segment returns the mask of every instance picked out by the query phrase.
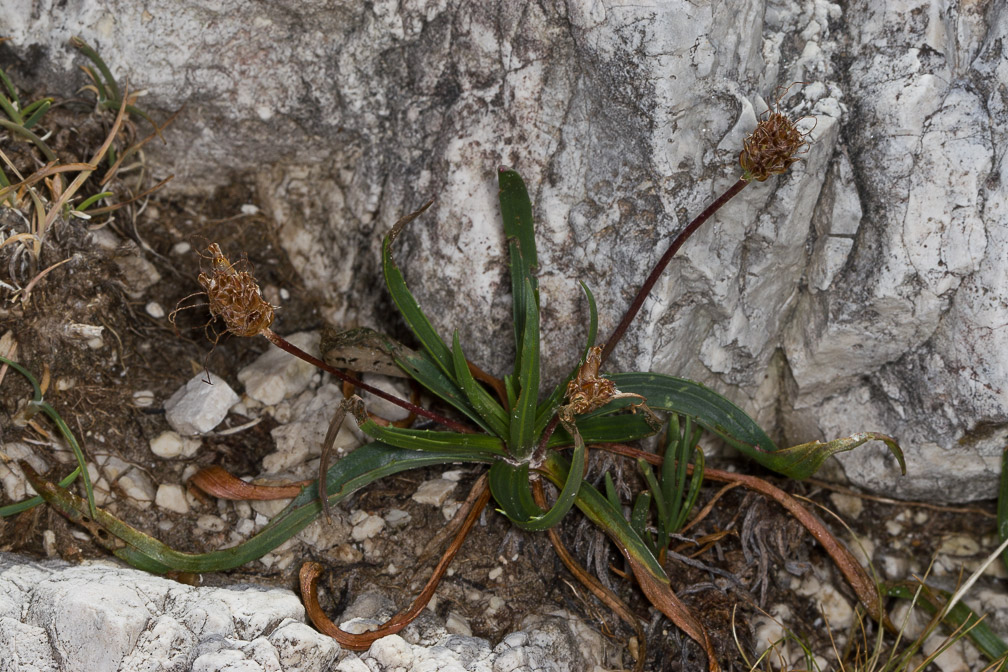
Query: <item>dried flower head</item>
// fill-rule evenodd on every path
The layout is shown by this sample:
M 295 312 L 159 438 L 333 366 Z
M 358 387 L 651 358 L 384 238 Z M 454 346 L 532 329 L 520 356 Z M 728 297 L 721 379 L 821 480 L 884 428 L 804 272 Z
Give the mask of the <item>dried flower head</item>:
M 601 363 L 601 348 L 596 346 L 589 349 L 584 362 L 576 375 L 567 385 L 566 396 L 568 403 L 566 407 L 571 416 L 584 414 L 598 409 L 613 400 L 619 393 L 614 382 L 599 375 L 599 370 Z
M 602 358 L 602 347 L 594 346 L 589 349 L 584 362 L 573 379 L 568 384 L 565 397 L 568 403 L 556 411 L 564 426 L 571 426 L 575 416 L 594 411 L 617 399 L 633 398 L 640 400 L 629 407 L 635 414 L 639 408 L 644 411 L 646 420 L 656 431 L 661 425 L 661 419 L 647 406 L 645 398 L 638 394 L 620 392 L 613 381 L 599 374 Z
M 236 269 L 223 254 L 219 244 L 213 243 L 208 246 L 212 267 L 209 273 L 202 273 L 197 277 L 208 298 L 210 311 L 215 316 L 223 319 L 229 331 L 237 336 L 248 337 L 257 335 L 269 328 L 274 318 L 274 307 L 263 299 L 255 278 L 248 271 Z
M 785 173 L 791 165 L 799 160 L 798 154 L 808 150 L 807 138 L 810 132 L 802 132 L 797 129 L 796 124 L 780 112 L 779 103 L 774 110 L 767 110 L 755 129 L 744 141 L 744 148 L 740 154 L 739 161 L 744 172 L 743 179 L 747 181 L 754 179 L 763 182 L 772 175 Z

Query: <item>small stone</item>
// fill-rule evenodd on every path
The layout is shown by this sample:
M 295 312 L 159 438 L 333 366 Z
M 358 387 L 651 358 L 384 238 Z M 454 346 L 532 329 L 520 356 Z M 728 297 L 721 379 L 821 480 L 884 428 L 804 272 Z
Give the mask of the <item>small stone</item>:
M 463 476 L 468 472 L 464 469 L 455 469 L 443 472 L 442 478 L 451 481 L 456 482 L 460 481 Z
M 56 540 L 55 531 L 47 529 L 43 533 L 43 547 L 44 551 L 48 557 L 55 557 L 57 554 Z
M 406 511 L 399 509 L 392 509 L 385 513 L 384 518 L 387 525 L 391 528 L 398 528 L 408 525 L 411 520 L 411 515 Z
M 182 454 L 183 441 L 181 436 L 177 433 L 173 431 L 166 431 L 150 441 L 151 451 L 157 456 L 166 459 L 171 459 L 177 457 Z
M 488 573 L 488 577 L 490 581 L 495 581 L 500 578 L 503 573 L 503 568 L 499 567 L 496 567 Z
M 239 401 L 238 395 L 220 378 L 211 374 L 212 385 L 206 382 L 205 373 L 196 375 L 174 393 L 165 403 L 166 418 L 170 426 L 181 435 L 190 436 L 209 432 L 221 422 L 227 414 L 229 408 Z
M 364 391 L 361 396 L 370 412 L 388 420 L 393 421 L 404 419 L 409 416 L 409 411 L 387 400 Z M 402 383 L 381 375 L 369 374 L 363 374 L 361 380 L 365 383 L 401 399 L 409 399 L 409 392 L 407 387 Z
M 382 665 L 383 669 L 393 670 L 399 668 L 408 670 L 412 667 L 413 655 L 411 647 L 401 636 L 393 634 L 380 638 L 373 643 L 369 650 L 369 655 Z
M 165 310 L 157 301 L 151 301 L 146 304 L 145 309 L 150 316 L 156 319 L 162 319 L 165 315 Z
M 447 500 L 442 507 L 442 514 L 445 520 L 448 521 L 452 520 L 462 505 L 462 503 L 455 500 Z
M 427 480 L 419 486 L 417 490 L 412 496 L 413 501 L 422 504 L 427 504 L 440 507 L 454 490 L 458 483 L 442 478 Z
M 0 482 L 9 501 L 16 502 L 21 500 L 28 496 L 35 496 L 35 492 L 27 482 L 17 460 L 25 460 L 39 473 L 45 473 L 48 469 L 47 463 L 35 453 L 29 445 L 21 442 L 11 442 L 2 445 L 2 453 L 11 460 L 7 462 L 0 461 Z
M 468 637 L 472 635 L 472 630 L 466 618 L 454 611 L 450 611 L 446 620 L 446 628 L 449 633 Z
M 191 245 L 187 242 L 184 241 L 174 244 L 172 248 L 172 253 L 179 256 L 188 254 L 191 250 Z
M 284 399 L 297 395 L 308 387 L 316 371 L 314 366 L 277 348 L 270 348 L 238 373 L 238 380 L 244 384 L 248 396 L 268 406 L 276 405 Z M 319 332 L 298 332 L 286 338 L 292 344 L 313 355 L 318 356 L 320 337 Z
M 177 484 L 160 484 L 157 490 L 155 501 L 158 507 L 181 514 L 189 513 L 189 506 L 185 496 L 185 492 L 182 486 Z
M 964 534 L 955 534 L 944 538 L 939 549 L 939 553 L 957 557 L 976 556 L 980 551 L 980 546 L 976 539 Z
M 385 526 L 385 520 L 379 516 L 373 515 L 367 515 L 361 520 L 355 524 L 352 530 L 351 535 L 354 540 L 359 542 L 373 537 L 379 533 Z
M 155 398 L 153 391 L 149 390 L 139 390 L 133 393 L 133 401 L 134 405 L 140 408 L 146 408 L 153 405 Z
M 148 508 L 155 499 L 155 490 L 154 485 L 149 476 L 138 469 L 133 468 L 117 479 L 116 483 L 123 493 L 132 500 L 135 504 L 144 509 Z
M 226 526 L 226 522 L 221 517 L 209 514 L 203 514 L 197 520 L 197 526 L 202 530 L 209 532 L 220 532 L 224 530 Z
M 830 499 L 836 509 L 836 511 L 840 516 L 850 520 L 857 519 L 863 509 L 863 502 L 861 498 L 856 496 L 837 492 L 830 495 Z

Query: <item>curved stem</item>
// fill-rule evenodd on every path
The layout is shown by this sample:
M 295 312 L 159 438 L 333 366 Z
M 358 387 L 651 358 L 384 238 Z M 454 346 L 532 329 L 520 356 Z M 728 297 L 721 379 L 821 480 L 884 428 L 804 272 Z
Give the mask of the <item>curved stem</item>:
M 302 596 L 307 613 L 313 623 L 319 630 L 333 638 L 343 647 L 353 650 L 365 650 L 379 638 L 399 632 L 417 617 L 428 604 L 444 574 L 467 535 L 490 499 L 490 492 L 485 475 L 481 477 L 483 484 L 481 494 L 467 514 L 460 530 L 450 546 L 445 552 L 421 593 L 408 608 L 393 616 L 390 620 L 377 630 L 360 634 L 347 633 L 326 616 L 318 602 L 317 585 L 323 568 L 319 563 L 309 562 L 302 566 L 299 577 Z
M 711 204 L 686 227 L 683 231 L 678 234 L 645 281 L 621 321 L 612 334 L 603 349 L 600 360 L 604 362 L 624 335 L 627 329 L 637 314 L 659 278 L 676 253 L 689 237 L 719 209 L 744 188 L 749 183 L 741 178 Z

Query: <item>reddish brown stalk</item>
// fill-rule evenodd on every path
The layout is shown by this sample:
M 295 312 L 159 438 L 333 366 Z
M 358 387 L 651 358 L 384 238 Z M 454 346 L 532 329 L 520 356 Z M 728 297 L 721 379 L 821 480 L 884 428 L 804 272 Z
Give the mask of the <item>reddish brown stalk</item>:
M 467 514 L 460 531 L 442 557 L 429 580 L 420 594 L 408 608 L 395 615 L 386 623 L 375 631 L 358 634 L 348 633 L 326 616 L 318 601 L 317 586 L 323 568 L 319 563 L 311 562 L 303 564 L 300 573 L 300 585 L 306 611 L 312 622 L 320 631 L 334 638 L 341 646 L 353 650 L 365 650 L 379 638 L 399 632 L 417 617 L 428 604 L 444 574 L 467 535 L 490 499 L 490 491 L 484 478 L 483 491 Z
M 369 385 L 329 365 L 294 345 L 268 328 L 260 332 L 265 337 L 273 344 L 285 351 L 331 374 L 343 382 L 348 382 L 356 387 L 395 404 L 415 414 L 429 419 L 453 431 L 465 433 L 470 433 L 474 431 L 469 427 L 399 398 L 384 391 Z
M 602 351 L 600 363 L 604 363 L 622 337 L 637 314 L 659 278 L 680 248 L 697 229 L 701 226 L 718 210 L 742 190 L 749 182 L 741 178 L 712 203 L 681 232 L 676 237 L 654 268 L 641 287 L 633 301 L 604 347 Z
M 289 499 L 298 496 L 302 489 L 311 484 L 310 480 L 292 483 L 271 485 L 249 483 L 240 479 L 218 465 L 211 465 L 200 470 L 189 479 L 189 483 L 206 493 L 219 499 L 249 501 L 266 501 L 282 499 Z
M 547 529 L 549 539 L 561 561 L 576 579 L 634 630 L 638 641 L 638 649 L 634 672 L 642 672 L 646 661 L 646 650 L 647 642 L 644 630 L 638 618 L 633 614 L 628 605 L 593 576 L 573 557 L 564 545 L 555 527 Z M 541 508 L 546 509 L 547 504 L 541 480 L 537 479 L 533 483 L 532 493 L 534 500 Z

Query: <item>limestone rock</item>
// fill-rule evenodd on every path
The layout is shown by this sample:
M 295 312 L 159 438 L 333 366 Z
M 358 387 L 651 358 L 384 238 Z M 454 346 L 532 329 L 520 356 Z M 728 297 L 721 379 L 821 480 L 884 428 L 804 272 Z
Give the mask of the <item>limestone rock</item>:
M 222 421 L 231 407 L 240 399 L 228 384 L 218 377 L 210 374 L 210 383 L 207 382 L 206 374 L 202 373 L 196 375 L 174 393 L 165 403 L 166 418 L 170 426 L 179 434 L 189 436 L 209 432 Z

